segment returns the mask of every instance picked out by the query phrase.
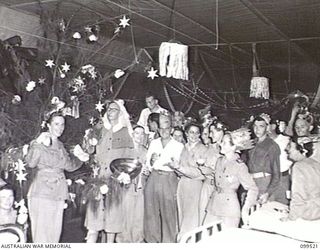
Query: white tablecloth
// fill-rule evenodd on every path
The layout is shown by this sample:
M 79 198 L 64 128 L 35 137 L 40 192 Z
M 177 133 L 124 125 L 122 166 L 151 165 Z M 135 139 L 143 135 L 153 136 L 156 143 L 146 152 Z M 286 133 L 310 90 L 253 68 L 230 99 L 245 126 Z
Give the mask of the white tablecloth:
M 216 232 L 209 238 L 203 240 L 198 243 L 205 244 L 207 249 L 244 249 L 246 250 L 251 249 L 255 249 L 259 250 L 264 249 L 299 249 L 301 242 L 280 235 L 253 230 L 238 228 L 225 229 L 220 232 Z
M 249 223 L 249 228 L 256 229 L 268 232 L 272 232 L 289 237 L 302 241 L 315 242 L 320 242 L 320 220 L 313 221 L 309 221 L 301 219 L 298 219 L 294 221 L 282 221 L 279 219 L 288 215 L 280 211 L 282 208 L 275 202 L 265 205 L 256 211 L 250 216 Z

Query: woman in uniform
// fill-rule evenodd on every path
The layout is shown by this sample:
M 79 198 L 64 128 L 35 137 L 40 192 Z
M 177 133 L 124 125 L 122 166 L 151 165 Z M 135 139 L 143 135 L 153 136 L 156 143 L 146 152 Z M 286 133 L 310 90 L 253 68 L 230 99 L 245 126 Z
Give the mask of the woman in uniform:
M 60 112 L 52 112 L 47 121 L 48 132 L 44 132 L 35 140 L 31 142 L 30 149 L 26 157 L 26 161 L 30 168 L 36 168 L 36 174 L 28 191 L 29 210 L 31 225 L 32 238 L 34 243 L 58 243 L 60 238 L 62 227 L 64 206 L 66 201 L 69 197 L 67 184 L 64 171 L 74 171 L 82 166 L 82 161 L 89 161 L 89 155 L 80 150 L 73 152 L 79 159 L 70 157 L 59 138 L 63 133 L 65 126 L 65 119 Z
M 246 200 L 242 209 L 242 219 L 246 221 L 250 207 L 255 204 L 258 193 L 258 189 L 248 170 L 247 166 L 245 165 L 236 151 L 239 149 L 234 143 L 231 133 L 226 133 L 223 138 L 221 145 L 221 151 L 222 157 L 218 159 L 215 170 L 215 185 L 216 189 L 214 194 L 208 207 L 208 213 L 205 219 L 205 223 L 210 223 L 221 219 L 224 227 L 238 227 L 240 222 L 241 214 L 239 201 L 237 195 L 237 190 L 241 184 L 248 192 Z
M 212 143 L 213 144 L 209 144 L 207 153 L 208 157 L 206 165 L 208 167 L 199 167 L 205 177 L 202 188 L 201 193 L 201 197 L 199 205 L 200 213 L 200 220 L 202 225 L 206 216 L 208 203 L 214 192 L 214 175 L 213 175 L 217 159 L 221 156 L 220 153 L 220 144 L 227 128 L 225 124 L 222 121 L 216 120 L 209 126 L 209 133 Z
M 201 134 L 201 128 L 199 125 L 190 123 L 186 128 L 187 143 L 185 145 L 181 155 L 180 162 L 175 169 L 176 173 L 181 176 L 178 184 L 177 193 L 179 228 L 178 240 L 185 233 L 201 225 L 199 206 L 201 189 L 202 187 L 202 181 L 204 177 L 202 173 L 198 167 L 205 164 L 207 155 L 207 147 L 202 143 L 200 138 Z

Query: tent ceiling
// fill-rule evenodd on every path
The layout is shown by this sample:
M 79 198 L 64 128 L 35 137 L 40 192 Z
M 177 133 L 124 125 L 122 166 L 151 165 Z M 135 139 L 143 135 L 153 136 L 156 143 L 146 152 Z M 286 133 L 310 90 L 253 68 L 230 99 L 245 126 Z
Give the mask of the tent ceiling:
M 54 0 L 41 0 L 42 6 L 50 10 L 55 9 L 58 2 L 60 2 L 60 14 L 67 20 L 70 16 L 74 15 L 73 23 L 74 29 L 99 22 L 106 36 L 111 36 L 122 15 L 130 16 L 135 43 L 140 48 L 145 48 L 155 59 L 160 43 L 174 38 L 190 46 L 191 55 L 201 54 L 205 57 L 212 69 L 231 69 L 235 67 L 240 71 L 245 68 L 250 73 L 252 61 L 251 43 L 257 42 L 259 58 L 264 72 L 271 72 L 270 67 L 274 70 L 279 70 L 282 77 L 281 81 L 289 78 L 288 71 L 294 72 L 296 64 L 312 65 L 312 72 L 319 68 L 320 58 L 320 25 L 320 2 L 316 0 L 169 0 L 66 0 L 62 1 Z M 32 13 L 36 15 L 40 13 L 39 1 L 31 0 L 0 0 L 0 4 L 21 11 Z M 118 37 L 121 42 L 132 44 L 132 36 L 129 28 Z M 306 78 L 302 76 L 297 77 L 297 82 L 308 78 L 309 71 L 305 70 Z M 318 85 L 314 76 L 311 90 L 314 91 Z M 215 49 L 217 32 L 220 45 Z M 289 53 L 292 70 L 288 68 L 289 60 Z M 218 30 L 216 30 L 216 20 L 218 20 Z

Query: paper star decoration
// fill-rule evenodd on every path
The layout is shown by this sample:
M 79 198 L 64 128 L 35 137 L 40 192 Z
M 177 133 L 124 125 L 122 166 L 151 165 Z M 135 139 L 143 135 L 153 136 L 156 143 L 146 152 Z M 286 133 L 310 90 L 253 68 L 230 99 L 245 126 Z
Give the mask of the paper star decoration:
M 53 60 L 49 59 L 45 61 L 46 63 L 46 65 L 44 66 L 51 68 L 55 65 Z
M 151 68 L 148 72 L 148 76 L 146 77 L 153 79 L 156 77 L 158 77 L 157 72 L 159 70 L 155 70 L 152 66 Z
M 67 72 L 70 70 L 70 65 L 69 65 L 65 62 L 62 66 L 62 71 Z
M 16 178 L 17 176 L 16 180 L 19 181 L 19 182 L 21 186 L 22 181 L 26 181 L 26 177 L 27 173 L 23 173 L 22 171 L 16 174 Z
M 18 161 L 14 163 L 14 167 L 15 165 L 14 169 L 20 172 L 23 171 L 27 170 L 25 169 L 25 165 L 27 165 L 20 159 L 18 159 Z
M 100 100 L 99 103 L 94 105 L 96 106 L 95 109 L 98 110 L 99 113 L 101 113 L 104 108 L 104 104 L 100 103 L 102 102 Z
M 126 26 L 130 26 L 129 21 L 131 19 L 127 19 L 125 15 L 124 15 L 122 19 L 120 19 L 120 23 L 119 26 L 122 26 L 124 29 Z
M 42 85 L 45 84 L 45 78 L 42 77 L 38 79 L 38 83 Z

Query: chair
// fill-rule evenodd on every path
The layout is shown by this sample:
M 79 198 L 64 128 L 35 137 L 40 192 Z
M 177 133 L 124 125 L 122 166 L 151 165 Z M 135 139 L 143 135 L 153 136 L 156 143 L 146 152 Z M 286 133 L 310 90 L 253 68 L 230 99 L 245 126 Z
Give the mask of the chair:
M 23 243 L 24 243 L 26 242 L 26 238 L 24 232 L 21 228 L 20 226 L 13 224 L 7 224 L 5 225 L 0 225 L 0 243 L 14 243 L 10 241 L 16 240 L 16 242 Z
M 220 221 L 216 221 L 216 222 L 200 226 L 184 234 L 181 238 L 179 242 L 180 243 L 196 243 L 203 240 L 213 236 L 214 232 L 220 232 L 222 229 L 222 222 Z

